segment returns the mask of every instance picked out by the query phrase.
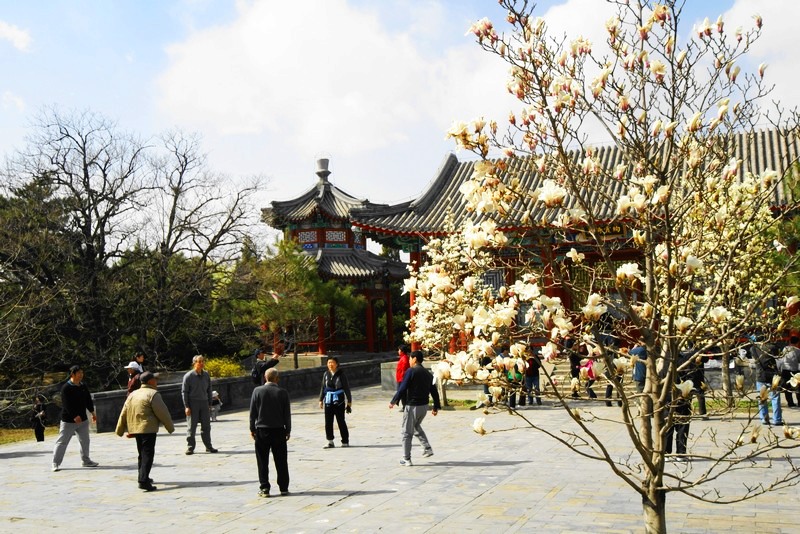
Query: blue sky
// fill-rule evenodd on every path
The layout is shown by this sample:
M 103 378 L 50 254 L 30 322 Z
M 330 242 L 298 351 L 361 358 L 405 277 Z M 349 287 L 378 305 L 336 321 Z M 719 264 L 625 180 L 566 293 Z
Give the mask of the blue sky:
M 471 22 L 485 16 L 498 21 L 505 17 L 493 0 L 309 0 L 301 2 L 237 0 L 0 0 L 0 61 L 4 71 L 0 81 L 0 156 L 23 146 L 32 121 L 44 106 L 55 106 L 63 112 L 91 110 L 118 121 L 119 125 L 146 138 L 173 127 L 200 134 L 212 168 L 233 178 L 261 174 L 270 181 L 263 202 L 289 199 L 313 186 L 316 157 L 330 157 L 333 182 L 355 196 L 392 204 L 420 195 L 453 145 L 443 137 L 450 123 L 483 115 L 501 118 L 517 107 L 505 94 L 505 67 L 476 46 L 466 32 Z M 689 0 L 684 28 L 726 12 L 740 24 L 750 24 L 749 16 L 757 10 L 764 17 L 765 37 L 754 59 L 771 63 L 768 73 L 781 90 L 775 94 L 785 102 L 796 103 L 794 62 L 788 56 L 800 43 L 792 23 L 800 10 L 800 1 Z M 539 12 L 551 25 L 573 34 L 599 35 L 606 17 L 602 0 L 539 1 Z

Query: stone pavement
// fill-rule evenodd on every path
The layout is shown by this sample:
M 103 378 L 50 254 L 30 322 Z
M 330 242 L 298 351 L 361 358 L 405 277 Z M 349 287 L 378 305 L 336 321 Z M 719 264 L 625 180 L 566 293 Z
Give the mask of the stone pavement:
M 351 433 L 351 448 L 324 449 L 323 415 L 314 398 L 293 399 L 293 431 L 289 446 L 291 496 L 259 499 L 256 465 L 245 412 L 223 412 L 212 426 L 212 440 L 220 453 L 185 456 L 184 421 L 177 425 L 174 435 L 159 434 L 152 476 L 159 490 L 151 494 L 139 491 L 136 482 L 136 450 L 134 441 L 108 433 L 92 435 L 91 456 L 101 467 L 81 468 L 77 439 L 71 441 L 60 472 L 50 472 L 53 437 L 41 444 L 32 441 L 0 446 L 0 531 L 17 533 L 56 530 L 70 532 L 181 532 L 204 533 L 267 532 L 310 533 L 333 532 L 494 532 L 642 532 L 641 503 L 635 492 L 612 474 L 606 464 L 583 458 L 544 434 L 526 428 L 523 419 L 502 413 L 486 417 L 487 435 L 481 436 L 471 430 L 473 420 L 482 413 L 463 409 L 446 409 L 423 423 L 436 453 L 432 458 L 421 458 L 421 448 L 415 440 L 411 467 L 400 466 L 400 411 L 388 409 L 389 393 L 376 386 L 354 389 L 353 413 L 347 418 Z M 710 505 L 672 492 L 667 499 L 668 527 L 671 532 L 797 532 L 800 512 L 796 486 L 750 501 L 728 505 Z M 563 410 L 546 405 L 521 409 L 522 415 L 553 431 L 569 427 Z M 614 457 L 623 457 L 631 452 L 622 426 L 600 421 L 597 425 Z M 714 484 L 724 490 L 755 483 L 778 469 L 746 469 Z M 703 429 L 714 422 L 693 422 L 690 445 L 702 446 Z M 448 392 L 450 398 L 474 398 L 473 391 Z M 611 417 L 617 410 L 600 405 L 593 412 Z M 690 464 L 670 463 L 668 470 L 702 467 Z M 786 410 L 792 424 L 800 411 Z M 800 451 L 788 451 L 796 462 Z

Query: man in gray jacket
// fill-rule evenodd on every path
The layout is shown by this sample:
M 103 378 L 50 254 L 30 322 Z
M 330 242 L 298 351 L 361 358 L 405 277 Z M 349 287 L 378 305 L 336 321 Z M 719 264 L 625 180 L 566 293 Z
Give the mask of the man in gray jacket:
M 126 400 L 116 426 L 116 435 L 123 436 L 126 432 L 129 438 L 133 436 L 136 440 L 138 455 L 138 482 L 139 488 L 147 492 L 155 491 L 157 487 L 153 485 L 152 480 L 149 475 L 153 464 L 158 427 L 162 423 L 170 435 L 175 429 L 168 409 L 157 389 L 157 376 L 148 370 L 140 375 L 141 387 L 130 394 Z
M 212 398 L 211 382 L 210 375 L 204 369 L 205 358 L 201 355 L 195 355 L 192 362 L 194 368 L 186 373 L 183 378 L 181 391 L 187 419 L 187 446 L 186 455 L 193 455 L 196 443 L 195 437 L 198 421 L 201 426 L 201 438 L 208 453 L 218 453 L 211 443 L 210 434 L 210 413 Z

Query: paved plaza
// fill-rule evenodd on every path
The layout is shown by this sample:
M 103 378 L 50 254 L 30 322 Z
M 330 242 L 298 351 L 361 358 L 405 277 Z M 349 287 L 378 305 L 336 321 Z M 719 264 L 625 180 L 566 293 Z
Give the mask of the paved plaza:
M 272 532 L 303 533 L 342 532 L 442 532 L 446 533 L 567 532 L 642 532 L 641 503 L 638 494 L 613 475 L 605 464 L 582 458 L 547 436 L 524 427 L 522 419 L 501 413 L 486 418 L 487 436 L 472 432 L 472 421 L 481 413 L 464 409 L 447 409 L 423 422 L 436 455 L 425 459 L 416 440 L 412 452 L 413 467 L 400 466 L 400 411 L 388 409 L 389 394 L 377 386 L 354 389 L 353 412 L 349 417 L 351 447 L 324 450 L 323 414 L 312 397 L 293 400 L 293 433 L 289 442 L 290 496 L 259 499 L 256 464 L 245 411 L 223 412 L 212 426 L 212 440 L 220 453 L 185 456 L 185 422 L 177 423 L 174 435 L 159 434 L 152 476 L 159 491 L 150 494 L 140 491 L 136 482 L 136 449 L 134 441 L 108 433 L 92 435 L 91 456 L 101 467 L 81 468 L 77 438 L 70 443 L 60 472 L 50 472 L 53 436 L 43 444 L 32 441 L 0 446 L 0 530 L 4 532 L 186 532 L 199 533 Z M 795 486 L 748 502 L 726 505 L 708 505 L 673 492 L 667 498 L 669 532 L 797 532 L 800 521 L 800 491 Z M 568 426 L 563 410 L 546 405 L 521 409 L 524 416 L 553 431 Z M 631 449 L 620 425 L 598 422 L 613 455 L 625 456 Z M 755 483 L 777 470 L 747 469 L 715 485 L 725 491 Z M 696 436 L 713 421 L 692 422 L 692 436 Z M 786 410 L 788 422 L 797 424 L 800 410 Z M 474 398 L 474 392 L 449 392 L 450 398 Z M 598 405 L 593 411 L 611 416 L 616 409 Z M 670 463 L 668 470 L 684 469 L 685 464 Z M 271 467 L 273 494 L 278 492 Z M 800 451 L 790 451 L 796 461 Z

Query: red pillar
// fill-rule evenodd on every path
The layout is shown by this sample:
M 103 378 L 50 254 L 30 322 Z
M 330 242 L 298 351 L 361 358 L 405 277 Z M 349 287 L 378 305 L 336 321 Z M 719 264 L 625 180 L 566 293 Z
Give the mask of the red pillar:
M 393 313 L 392 304 L 391 293 L 388 289 L 384 292 L 384 296 L 386 304 L 386 312 L 387 334 L 389 350 L 395 348 L 395 344 L 393 334 Z
M 373 301 L 371 297 L 368 297 L 367 301 L 366 320 L 367 352 L 376 352 L 375 348 L 374 331 L 374 314 Z

